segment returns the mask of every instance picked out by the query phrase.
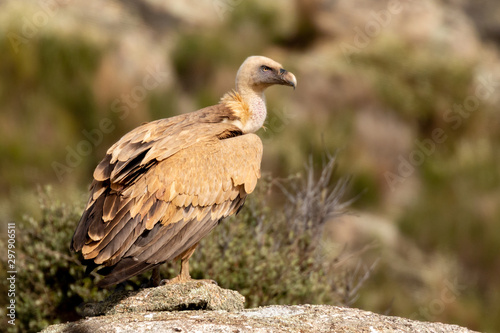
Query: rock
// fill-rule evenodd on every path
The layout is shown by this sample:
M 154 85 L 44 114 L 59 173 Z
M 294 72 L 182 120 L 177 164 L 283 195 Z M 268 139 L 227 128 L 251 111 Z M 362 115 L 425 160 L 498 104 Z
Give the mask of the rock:
M 403 318 L 386 316 L 358 309 L 323 305 L 303 305 L 285 306 L 269 306 L 243 310 L 237 312 L 198 310 L 177 311 L 121 313 L 110 315 L 83 319 L 77 322 L 49 326 L 42 333 L 75 332 L 116 332 L 127 333 L 156 332 L 160 333 L 175 332 L 301 332 L 367 332 L 371 333 L 382 332 L 474 332 L 460 326 L 437 323 L 421 322 Z
M 85 304 L 83 311 L 83 315 L 87 317 L 102 315 L 109 315 L 122 313 L 141 312 L 175 311 L 188 310 L 218 310 L 233 311 L 242 310 L 244 307 L 245 298 L 237 292 L 232 290 L 223 289 L 212 283 L 201 281 L 193 281 L 182 284 L 174 284 L 161 286 L 154 288 L 148 288 L 137 291 L 125 291 L 115 292 L 102 302 Z

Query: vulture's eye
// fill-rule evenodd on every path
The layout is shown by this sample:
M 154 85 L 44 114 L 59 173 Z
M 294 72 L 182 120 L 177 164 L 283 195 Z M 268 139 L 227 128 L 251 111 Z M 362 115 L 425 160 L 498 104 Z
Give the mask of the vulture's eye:
M 264 65 L 260 67 L 262 68 L 260 69 L 264 72 L 273 70 L 269 67 Z

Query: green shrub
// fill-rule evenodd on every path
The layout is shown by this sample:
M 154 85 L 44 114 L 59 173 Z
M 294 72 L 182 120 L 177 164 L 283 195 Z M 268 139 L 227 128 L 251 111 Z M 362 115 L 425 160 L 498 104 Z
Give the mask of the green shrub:
M 16 283 L 16 326 L 9 327 L 9 331 L 26 332 L 38 331 L 50 324 L 74 320 L 79 318 L 75 310 L 84 300 L 93 299 L 102 299 L 105 292 L 97 289 L 94 284 L 91 277 L 84 276 L 84 271 L 78 262 L 78 256 L 69 250 L 69 243 L 84 206 L 84 202 L 67 203 L 55 198 L 50 187 L 46 187 L 39 195 L 39 202 L 42 215 L 39 220 L 27 215 L 20 223 L 16 223 L 16 268 L 17 272 Z M 7 265 L 3 258 L 0 262 L 2 286 L 2 294 L 6 295 L 7 286 L 5 274 Z M 0 243 L 2 248 L 6 248 L 3 239 Z M 3 312 L 6 307 L 2 306 Z

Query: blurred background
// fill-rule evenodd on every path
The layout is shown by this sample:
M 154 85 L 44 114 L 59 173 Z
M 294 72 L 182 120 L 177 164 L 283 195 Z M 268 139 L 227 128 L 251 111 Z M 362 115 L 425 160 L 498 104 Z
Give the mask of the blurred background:
M 259 54 L 271 57 L 297 76 L 297 90 L 275 87 L 267 90 L 268 110 L 267 130 L 259 131 L 265 147 L 262 169 L 267 173 L 240 218 L 270 237 L 268 251 L 253 257 L 256 269 L 243 276 L 236 276 L 238 269 L 247 266 L 252 255 L 235 247 L 228 238 L 246 237 L 245 230 L 219 230 L 204 246 L 218 252 L 222 242 L 246 259 L 229 267 L 195 266 L 193 275 L 213 277 L 223 287 L 239 289 L 247 298 L 247 306 L 282 303 L 323 303 L 347 305 L 384 314 L 457 324 L 486 332 L 500 331 L 500 253 L 500 113 L 500 2 L 493 0 L 305 0 L 285 1 L 243 0 L 173 1 L 145 0 L 107 1 L 13 1 L 0 0 L 0 167 L 1 275 L 7 270 L 7 222 L 16 223 L 17 305 L 17 326 L 10 330 L 36 331 L 52 323 L 78 319 L 77 308 L 82 302 L 105 297 L 94 285 L 94 276 L 84 278 L 75 256 L 69 252 L 69 242 L 85 203 L 93 170 L 111 144 L 140 123 L 192 111 L 216 103 L 234 84 L 235 73 L 246 56 Z M 343 202 L 355 197 L 346 214 L 325 214 L 311 245 L 293 245 L 299 255 L 291 262 L 282 254 L 284 248 L 268 225 L 274 220 L 287 224 L 278 214 L 288 199 L 275 183 L 288 185 L 307 174 L 320 175 L 327 167 L 325 156 L 337 151 L 335 176 L 352 178 Z M 300 267 L 284 288 L 278 289 L 284 275 L 279 274 L 279 265 Z M 3 275 L 0 299 L 5 305 L 8 287 Z M 217 278 L 224 269 L 234 269 L 234 278 Z M 315 254 L 304 259 L 301 251 L 312 246 Z M 269 258 L 278 258 L 263 269 L 256 267 Z M 336 182 L 332 179 L 323 189 L 328 192 Z

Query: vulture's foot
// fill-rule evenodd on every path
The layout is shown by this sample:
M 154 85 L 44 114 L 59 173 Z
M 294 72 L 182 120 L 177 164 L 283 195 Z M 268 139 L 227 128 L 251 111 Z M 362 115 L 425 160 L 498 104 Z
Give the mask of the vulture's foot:
M 160 285 L 176 284 L 180 284 L 189 282 L 193 281 L 197 281 L 218 285 L 218 284 L 215 280 L 207 279 L 192 279 L 191 277 L 187 277 L 180 275 L 177 276 L 171 279 L 165 279 L 161 280 Z

